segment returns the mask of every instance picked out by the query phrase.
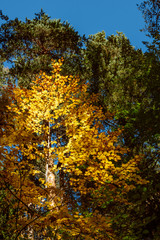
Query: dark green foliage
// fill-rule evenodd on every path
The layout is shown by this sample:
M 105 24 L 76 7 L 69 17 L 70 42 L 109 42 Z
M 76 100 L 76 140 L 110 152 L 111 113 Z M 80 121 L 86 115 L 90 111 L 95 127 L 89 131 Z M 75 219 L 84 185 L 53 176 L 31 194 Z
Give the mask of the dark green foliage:
M 91 90 L 95 92 L 99 92 L 101 96 L 103 102 L 110 111 L 115 110 L 121 111 L 124 107 L 129 109 L 135 98 L 137 103 L 143 93 L 138 90 L 143 87 L 143 83 L 142 76 L 146 69 L 144 65 L 144 58 L 141 50 L 136 50 L 131 45 L 129 41 L 123 34 L 119 33 L 115 36 L 113 35 L 105 39 L 105 33 L 101 32 L 90 37 L 87 47 L 87 57 L 90 63 L 92 72 Z
M 112 127 L 121 127 L 124 129 L 120 140 L 122 145 L 127 146 L 130 150 L 125 157 L 124 161 L 137 154 L 144 154 L 140 167 L 142 177 L 150 181 L 146 187 L 147 191 L 144 193 L 143 188 L 137 188 L 128 195 L 131 206 L 128 207 L 118 205 L 110 206 L 111 212 L 115 218 L 114 226 L 118 236 L 124 239 L 142 239 L 147 236 L 155 237 L 159 230 L 159 220 L 160 210 L 159 206 L 160 202 L 158 198 L 160 191 L 155 186 L 160 179 L 159 164 L 160 124 L 160 79 L 159 62 L 153 53 L 149 53 L 143 54 L 141 50 L 135 50 L 128 40 L 123 34 L 119 33 L 115 36 L 109 36 L 106 40 L 104 32 L 96 34 L 89 37 L 86 54 L 91 70 L 91 85 L 90 92 L 94 92 L 99 94 L 99 103 L 103 108 L 104 112 L 108 110 L 114 113 L 115 118 L 114 125 L 112 121 Z M 125 220 L 120 217 L 125 215 Z M 146 229 L 150 229 L 148 234 Z M 108 210 L 108 207 L 102 211 Z
M 139 9 L 142 13 L 146 24 L 145 29 L 143 29 L 147 34 L 148 37 L 150 37 L 150 39 L 152 42 L 153 43 L 145 42 L 144 42 L 148 48 L 149 51 L 154 52 L 154 53 L 159 59 L 160 55 L 160 1 L 158 0 L 146 0 L 148 1 L 143 1 L 142 3 L 138 5 Z
M 160 14 L 159 12 L 160 8 L 160 4 L 159 0 L 146 0 L 148 1 L 143 1 L 142 3 L 138 5 L 140 10 L 142 11 L 143 16 L 145 20 L 146 26 L 146 30 L 150 33 L 152 37 L 155 36 L 156 36 L 156 34 L 160 29 L 159 25 L 160 21 Z
M 6 196 L 6 194 L 7 188 L 4 189 L 4 185 L 3 187 L 1 183 L 0 185 L 0 239 L 3 240 L 3 239 L 6 240 L 15 239 L 15 234 L 13 230 L 11 227 L 10 220 L 13 218 L 15 218 L 15 225 L 16 223 L 16 219 L 18 216 L 16 211 L 14 207 L 13 207 L 15 203 L 15 199 L 13 198 L 8 199 Z M 2 180 L 1 178 L 1 182 L 2 184 Z
M 123 137 L 127 145 L 130 149 L 134 149 L 134 153 L 138 153 L 145 142 L 151 142 L 155 136 L 157 138 L 160 133 L 159 121 L 160 117 L 159 111 L 160 105 L 160 97 L 159 93 L 160 89 L 160 81 L 159 62 L 153 55 L 148 53 L 144 54 L 139 50 L 135 50 L 131 45 L 128 39 L 123 34 L 119 34 L 116 36 L 111 36 L 106 39 L 104 31 L 95 35 L 91 36 L 88 42 L 86 53 L 91 69 L 91 86 L 90 91 L 92 92 L 99 93 L 99 102 L 103 107 L 104 111 L 108 110 L 114 113 L 116 122 L 117 122 L 118 126 L 123 126 L 125 129 Z
M 52 20 L 41 10 L 40 14 L 36 14 L 35 18 L 32 20 L 26 19 L 25 22 L 22 21 L 17 18 L 14 20 L 10 20 L 7 18 L 5 18 L 6 22 L 1 25 L 0 30 L 0 48 L 1 62 L 9 62 L 11 65 L 10 71 L 10 75 L 14 77 L 15 81 L 17 78 L 19 86 L 23 86 L 28 87 L 30 83 L 36 75 L 41 71 L 43 71 L 49 74 L 51 70 L 51 60 L 54 59 L 64 58 L 64 66 L 63 73 L 68 75 L 72 74 L 81 74 L 83 66 L 82 59 L 83 57 L 82 52 L 83 40 L 75 30 L 71 27 L 69 23 L 65 22 L 62 23 L 60 20 Z M 1 13 L 1 19 L 4 19 L 3 15 Z

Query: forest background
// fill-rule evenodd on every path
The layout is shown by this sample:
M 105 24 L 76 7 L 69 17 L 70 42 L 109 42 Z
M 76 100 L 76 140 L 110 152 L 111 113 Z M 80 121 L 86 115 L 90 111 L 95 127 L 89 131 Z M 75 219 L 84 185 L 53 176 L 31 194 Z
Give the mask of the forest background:
M 160 234 L 159 215 L 159 192 L 160 188 L 159 179 L 159 119 L 159 93 L 160 87 L 159 74 L 159 13 L 160 5 L 158 1 L 144 1 L 139 5 L 139 9 L 142 14 L 146 23 L 145 33 L 149 35 L 149 43 L 144 36 L 145 46 L 142 50 L 134 47 L 123 33 L 109 35 L 102 31 L 87 37 L 75 30 L 70 24 L 48 16 L 43 10 L 32 19 L 19 19 L 11 20 L 5 15 L 5 11 L 1 12 L 0 52 L 1 56 L 1 103 L 0 107 L 1 115 L 1 199 L 1 239 L 8 239 L 149 239 L 159 239 Z M 120 17 L 112 18 L 117 22 L 124 23 L 123 12 L 118 9 L 118 2 L 113 15 L 121 13 Z M 131 42 L 135 41 L 136 46 L 139 38 L 134 36 L 132 25 L 128 25 L 131 36 Z M 91 21 L 92 25 L 98 26 L 98 22 Z M 114 20 L 108 26 L 112 29 Z M 125 10 L 129 6 L 127 1 L 125 5 Z

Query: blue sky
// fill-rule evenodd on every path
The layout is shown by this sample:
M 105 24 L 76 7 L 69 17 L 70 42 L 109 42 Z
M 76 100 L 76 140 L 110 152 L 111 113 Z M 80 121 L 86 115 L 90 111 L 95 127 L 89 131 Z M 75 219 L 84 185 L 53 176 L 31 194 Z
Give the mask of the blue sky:
M 142 0 L 80 0 L 82 1 L 74 0 L 26 0 L 28 1 L 20 0 L 0 0 L 0 8 L 4 14 L 8 15 L 11 20 L 17 17 L 22 20 L 25 20 L 26 17 L 30 19 L 34 18 L 34 13 L 40 12 L 41 8 L 53 19 L 60 19 L 63 21 L 68 21 L 79 33 L 81 35 L 85 34 L 87 38 L 87 36 L 104 30 L 107 36 L 112 34 L 116 34 L 116 31 L 124 33 L 130 40 L 132 45 L 145 51 L 146 49 L 142 42 L 143 41 L 148 40 L 143 32 L 139 31 L 145 26 L 144 20 L 141 13 L 138 9 L 136 5 L 142 2 Z

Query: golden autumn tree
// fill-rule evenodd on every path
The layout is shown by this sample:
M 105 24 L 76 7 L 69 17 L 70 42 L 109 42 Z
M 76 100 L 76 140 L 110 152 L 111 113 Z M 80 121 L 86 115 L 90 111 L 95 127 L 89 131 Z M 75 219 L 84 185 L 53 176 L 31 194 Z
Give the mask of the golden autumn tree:
M 118 144 L 118 137 L 121 133 L 121 129 L 114 132 L 107 131 L 103 126 L 102 122 L 106 117 L 110 119 L 113 117 L 108 113 L 103 114 L 102 109 L 93 105 L 96 95 L 90 97 L 87 93 L 88 84 L 81 84 L 78 77 L 60 75 L 62 61 L 57 62 L 53 62 L 53 69 L 51 77 L 42 72 L 32 84 L 31 89 L 21 89 L 15 86 L 9 86 L 6 90 L 10 103 L 8 106 L 8 113 L 6 123 L 2 129 L 3 136 L 0 143 L 1 147 L 0 149 L 1 159 L 0 164 L 1 184 L 5 192 L 5 197 L 12 206 L 13 211 L 9 215 L 7 225 L 15 239 L 115 239 L 114 232 L 112 228 L 112 217 L 110 213 L 104 214 L 99 210 L 105 203 L 111 201 L 127 204 L 126 194 L 138 184 L 145 184 L 145 181 L 139 178 L 137 164 L 141 159 L 139 155 L 123 164 L 121 157 L 128 151 Z

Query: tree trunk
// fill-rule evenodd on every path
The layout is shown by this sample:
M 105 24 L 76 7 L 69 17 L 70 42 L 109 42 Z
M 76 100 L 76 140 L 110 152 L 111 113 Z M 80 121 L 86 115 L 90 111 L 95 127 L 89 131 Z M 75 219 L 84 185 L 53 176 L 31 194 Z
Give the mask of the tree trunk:
M 50 150 L 51 148 L 51 135 L 50 126 L 50 122 L 48 122 L 49 132 L 48 130 L 47 142 L 47 146 L 48 150 L 46 156 L 46 172 L 45 177 L 46 175 L 46 180 L 47 188 L 49 193 L 48 195 L 48 199 L 53 207 L 55 206 L 55 202 L 54 200 L 55 196 L 56 184 L 55 175 L 52 169 L 54 165 L 54 164 L 51 154 Z

